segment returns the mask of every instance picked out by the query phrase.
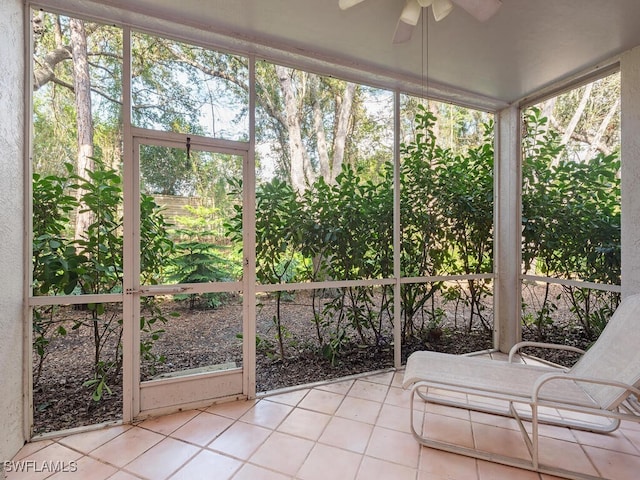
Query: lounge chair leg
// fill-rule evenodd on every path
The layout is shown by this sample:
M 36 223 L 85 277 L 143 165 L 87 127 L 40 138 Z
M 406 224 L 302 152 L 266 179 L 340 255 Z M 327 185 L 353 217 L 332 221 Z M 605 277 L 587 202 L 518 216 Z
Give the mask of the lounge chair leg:
M 538 426 L 539 428 L 538 419 L 538 414 L 537 405 L 535 404 L 531 406 L 532 410 L 532 422 L 531 420 L 532 428 L 532 442 L 533 446 L 531 454 L 532 456 L 532 461 L 534 469 L 539 469 L 539 447 Z
M 538 432 L 539 428 L 537 404 L 530 404 L 531 412 L 531 418 L 529 419 L 532 426 L 532 432 L 530 437 L 527 431 L 521 417 L 513 403 L 514 402 L 510 402 L 510 408 L 513 418 L 517 421 L 524 440 L 530 454 L 532 466 L 534 470 L 539 470 L 539 439 Z
M 418 387 L 416 387 L 411 390 L 410 399 L 410 424 L 412 433 L 416 439 L 421 442 L 421 435 L 419 435 L 415 429 L 414 420 L 414 402 L 415 394 L 417 390 Z
M 424 422 L 419 427 L 421 434 L 416 430 L 414 408 L 415 395 L 422 396 L 418 388 L 427 387 L 418 383 L 411 389 L 410 400 L 410 412 L 411 432 L 420 444 L 426 447 L 440 450 L 458 455 L 463 455 L 485 461 L 492 462 L 555 476 L 575 480 L 601 480 L 601 478 L 584 473 L 570 471 L 560 468 L 539 464 L 539 444 L 538 439 L 539 413 L 536 405 L 531 405 L 532 409 L 531 414 L 532 434 L 530 437 L 524 426 L 521 416 L 517 411 L 513 403 L 509 406 L 513 417 L 519 425 L 532 460 L 527 460 L 478 450 L 474 447 L 467 447 L 448 443 L 443 441 L 427 438 Z

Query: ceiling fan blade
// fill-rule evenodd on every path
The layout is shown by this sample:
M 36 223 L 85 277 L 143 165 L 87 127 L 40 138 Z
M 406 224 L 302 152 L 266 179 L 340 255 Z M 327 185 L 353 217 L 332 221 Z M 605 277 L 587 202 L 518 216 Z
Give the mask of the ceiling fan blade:
M 339 0 L 339 8 L 343 10 L 345 10 L 354 6 L 362 2 L 364 0 Z
M 395 44 L 407 42 L 411 37 L 413 29 L 418 23 L 421 13 L 422 8 L 418 0 L 407 0 L 405 6 L 402 11 L 396 27 L 393 39 L 393 43 Z
M 405 5 L 400 16 L 400 21 L 409 25 L 415 26 L 418 22 L 420 17 L 421 11 L 421 6 L 417 0 L 407 0 Z
M 399 18 L 397 25 L 394 35 L 393 39 L 393 43 L 396 44 L 404 43 L 410 40 L 415 26 L 404 22 Z
M 492 17 L 498 10 L 502 4 L 502 0 L 450 0 L 454 3 L 477 19 L 478 21 L 483 22 Z
M 449 0 L 434 0 L 432 7 L 435 20 L 439 21 L 443 19 L 452 11 L 454 7 L 453 3 Z

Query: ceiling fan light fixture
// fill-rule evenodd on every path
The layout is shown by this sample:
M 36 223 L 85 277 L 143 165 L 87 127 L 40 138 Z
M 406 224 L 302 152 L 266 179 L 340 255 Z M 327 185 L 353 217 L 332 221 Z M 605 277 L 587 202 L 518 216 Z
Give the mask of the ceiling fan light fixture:
M 453 3 L 449 0 L 434 0 L 432 5 L 433 13 L 435 20 L 439 21 L 443 19 L 452 11 L 454 7 Z
M 422 8 L 432 7 L 434 17 L 436 21 L 441 21 L 453 10 L 454 6 L 458 6 L 474 17 L 479 21 L 483 22 L 491 18 L 495 14 L 502 4 L 502 0 L 406 0 L 405 5 L 398 20 L 393 39 L 394 44 L 404 43 L 410 40 L 412 31 L 419 21 Z M 338 0 L 340 9 L 345 10 L 350 8 L 360 3 L 365 0 Z

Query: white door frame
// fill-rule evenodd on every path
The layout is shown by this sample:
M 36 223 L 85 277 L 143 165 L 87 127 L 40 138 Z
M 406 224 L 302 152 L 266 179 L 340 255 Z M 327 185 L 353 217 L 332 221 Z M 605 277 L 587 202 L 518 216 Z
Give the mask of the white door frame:
M 138 128 L 131 128 L 130 154 L 125 156 L 123 171 L 124 208 L 123 346 L 123 422 L 129 422 L 143 417 L 203 406 L 217 401 L 255 396 L 255 348 L 249 348 L 255 341 L 255 261 L 252 256 L 255 251 L 254 220 L 254 166 L 249 153 L 249 143 L 214 139 L 194 135 L 154 131 Z M 241 281 L 212 284 L 195 284 L 140 286 L 140 212 L 139 207 L 140 195 L 139 152 L 140 145 L 164 146 L 174 148 L 186 148 L 187 138 L 192 150 L 226 154 L 241 157 L 243 168 L 243 277 Z M 215 372 L 206 372 L 140 382 L 140 297 L 146 296 L 205 290 L 209 292 L 241 292 L 243 296 L 243 358 L 242 367 Z

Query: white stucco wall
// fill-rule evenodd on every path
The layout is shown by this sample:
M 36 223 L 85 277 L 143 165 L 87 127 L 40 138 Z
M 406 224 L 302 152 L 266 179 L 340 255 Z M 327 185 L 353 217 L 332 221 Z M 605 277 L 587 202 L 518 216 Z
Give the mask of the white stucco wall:
M 24 227 L 23 190 L 24 106 L 24 87 L 23 82 L 24 60 L 23 7 L 22 0 L 1 0 L 0 5 L 0 121 L 0 462 L 9 460 L 24 443 L 23 370 L 23 284 Z
M 623 55 L 621 59 L 621 126 L 622 130 L 621 161 L 622 218 L 622 291 L 623 297 L 636 293 L 640 293 L 640 47 L 636 47 Z

